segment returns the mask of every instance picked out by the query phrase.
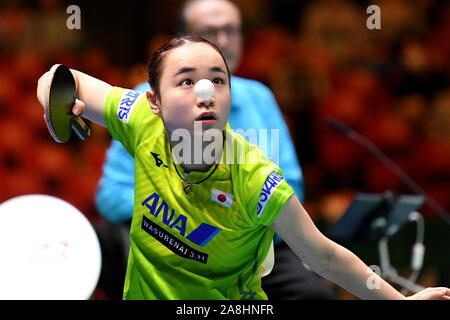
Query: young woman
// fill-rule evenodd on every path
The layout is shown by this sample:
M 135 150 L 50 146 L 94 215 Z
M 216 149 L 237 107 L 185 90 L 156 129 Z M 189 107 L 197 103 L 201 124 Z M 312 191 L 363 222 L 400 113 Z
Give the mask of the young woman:
M 362 261 L 349 251 L 328 239 L 319 232 L 284 179 L 279 168 L 265 158 L 258 148 L 229 130 L 227 123 L 230 105 L 230 73 L 220 50 L 211 43 L 199 37 L 188 36 L 173 39 L 154 53 L 149 64 L 149 81 L 152 89 L 143 94 L 130 90 L 115 87 L 78 71 L 72 70 L 77 85 L 77 99 L 72 111 L 108 128 L 114 138 L 120 141 L 136 161 L 136 182 L 134 212 L 130 234 L 130 251 L 123 299 L 267 299 L 261 287 L 261 277 L 270 267 L 270 251 L 274 230 L 316 272 L 364 299 L 406 299 L 381 278 L 377 278 L 381 286 L 377 289 L 368 289 L 367 279 L 377 277 Z M 410 297 L 421 299 L 450 299 L 450 290 L 446 288 L 430 288 Z M 196 97 L 194 86 L 200 79 L 209 79 L 214 85 L 214 95 L 207 100 Z M 47 73 L 39 79 L 37 95 L 42 104 Z M 195 142 L 181 152 L 179 147 L 183 140 Z M 214 131 L 224 134 L 214 139 L 209 138 Z M 244 150 L 244 162 L 240 156 L 236 150 Z

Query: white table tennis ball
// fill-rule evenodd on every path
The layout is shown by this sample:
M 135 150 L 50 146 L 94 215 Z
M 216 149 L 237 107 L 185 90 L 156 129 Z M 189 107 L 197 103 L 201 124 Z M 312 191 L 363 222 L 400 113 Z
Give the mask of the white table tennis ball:
M 209 99 L 213 96 L 214 92 L 214 86 L 212 82 L 210 80 L 206 79 L 200 79 L 195 85 L 194 90 L 197 96 L 201 99 L 205 99 L 205 100 Z
M 0 300 L 78 300 L 89 299 L 97 286 L 101 270 L 101 247 L 94 229 L 83 213 L 66 201 L 47 195 L 22 195 L 6 201 L 0 205 Z

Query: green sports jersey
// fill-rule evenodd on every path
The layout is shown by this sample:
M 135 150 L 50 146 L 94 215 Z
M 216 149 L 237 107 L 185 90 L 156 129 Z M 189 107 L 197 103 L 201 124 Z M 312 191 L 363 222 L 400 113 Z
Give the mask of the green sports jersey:
M 211 166 L 208 172 L 190 172 L 187 176 L 188 181 L 195 183 L 209 177 L 199 184 L 192 186 L 192 192 L 187 195 L 183 189 L 185 185 L 180 176 L 185 177 L 184 169 L 172 161 L 170 143 L 161 118 L 152 113 L 145 94 L 136 91 L 114 87 L 106 98 L 104 115 L 107 126 L 113 137 L 121 142 L 135 160 L 135 201 L 130 233 L 130 249 L 124 289 L 124 299 L 268 299 L 261 287 L 261 273 L 270 249 L 274 233 L 269 227 L 293 193 L 292 188 L 286 183 L 278 166 L 268 160 L 256 146 L 249 143 L 241 136 L 233 133 L 227 124 L 225 131 L 226 141 L 221 163 Z M 236 161 L 238 147 L 245 151 L 245 160 L 256 155 L 259 161 Z

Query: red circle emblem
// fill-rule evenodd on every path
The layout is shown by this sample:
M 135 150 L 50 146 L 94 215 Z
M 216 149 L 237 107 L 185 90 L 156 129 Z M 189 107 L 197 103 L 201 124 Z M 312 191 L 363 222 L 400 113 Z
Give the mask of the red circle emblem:
M 227 198 L 224 194 L 220 194 L 219 196 L 218 194 L 218 199 L 220 202 L 224 202 L 228 199 Z

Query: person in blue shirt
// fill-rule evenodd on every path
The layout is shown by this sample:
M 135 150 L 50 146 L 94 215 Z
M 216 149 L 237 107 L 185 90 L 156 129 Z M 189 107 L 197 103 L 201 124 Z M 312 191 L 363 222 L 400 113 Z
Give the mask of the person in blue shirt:
M 108 223 L 96 227 L 102 246 L 104 266 L 100 280 L 100 284 L 111 298 L 121 297 L 123 280 L 126 266 L 126 253 L 129 243 L 127 235 L 133 211 L 134 195 L 134 160 L 117 140 L 113 140 L 106 154 L 106 159 L 96 195 L 96 205 L 100 213 Z M 231 128 L 238 131 L 250 133 L 254 129 L 258 137 L 266 140 L 266 155 L 280 166 L 288 183 L 293 189 L 299 200 L 303 202 L 304 194 L 303 176 L 294 145 L 287 126 L 273 94 L 264 84 L 253 80 L 231 76 L 231 90 L 232 100 L 229 121 Z M 180 11 L 177 26 L 179 33 L 194 33 L 214 43 L 221 49 L 232 74 L 236 70 L 242 53 L 241 15 L 237 6 L 228 0 L 188 0 Z M 271 273 L 262 280 L 264 290 L 270 299 L 334 299 L 335 295 L 333 290 L 307 268 L 280 238 L 276 235 L 274 240 L 275 248 L 275 266 Z M 145 92 L 150 89 L 149 83 L 142 83 L 134 89 Z M 268 136 L 258 135 L 260 130 L 265 130 Z M 107 279 L 115 279 L 117 286 Z

